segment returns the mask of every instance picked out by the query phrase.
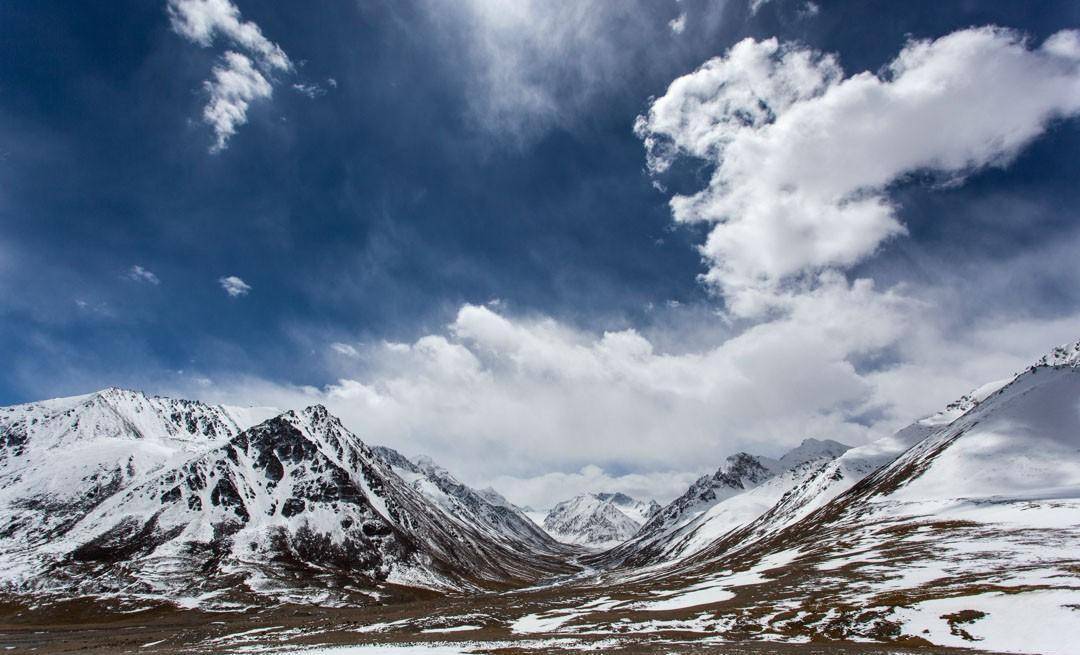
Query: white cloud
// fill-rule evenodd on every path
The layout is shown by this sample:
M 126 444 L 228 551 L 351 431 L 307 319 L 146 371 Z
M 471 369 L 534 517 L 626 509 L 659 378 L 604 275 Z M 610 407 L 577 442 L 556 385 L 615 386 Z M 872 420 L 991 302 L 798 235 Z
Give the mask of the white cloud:
M 212 400 L 294 407 L 323 402 L 367 443 L 390 445 L 407 454 L 428 454 L 473 485 L 493 485 L 516 502 L 543 508 L 582 491 L 617 490 L 667 501 L 685 490 L 685 485 L 738 450 L 777 456 L 806 437 L 832 438 L 855 445 L 882 436 L 941 406 L 978 385 L 1017 371 L 1053 344 L 1077 338 L 1080 315 L 1049 321 L 998 318 L 955 338 L 946 335 L 948 319 L 909 295 L 878 290 L 866 279 L 849 284 L 836 274 L 828 274 L 810 292 L 792 297 L 788 315 L 754 326 L 716 346 L 686 344 L 680 355 L 661 351 L 653 340 L 631 329 L 591 335 L 546 318 L 518 319 L 482 306 L 465 305 L 443 333 L 424 336 L 412 343 L 384 343 L 357 347 L 356 370 L 326 388 L 290 387 L 259 380 L 219 381 L 211 390 L 193 384 L 182 392 Z M 868 365 L 888 352 L 896 361 Z
M 354 346 L 344 343 L 338 342 L 330 343 L 330 348 L 337 353 L 350 358 L 355 358 L 359 357 L 360 353 Z
M 820 13 L 820 6 L 815 2 L 808 0 L 801 7 L 796 10 L 798 15 L 802 17 L 810 17 L 815 16 Z M 773 1 L 771 0 L 750 0 L 749 7 L 751 17 L 756 15 L 764 5 Z
M 212 78 L 203 83 L 208 95 L 208 102 L 203 111 L 203 119 L 215 132 L 215 140 L 210 152 L 221 152 L 239 127 L 246 123 L 249 106 L 253 101 L 272 97 L 272 73 L 276 71 L 288 72 L 293 70 L 293 64 L 283 50 L 264 36 L 257 24 L 241 19 L 239 9 L 229 0 L 169 0 L 168 9 L 172 31 L 204 47 L 210 47 L 218 37 L 229 42 L 234 49 L 225 52 L 220 62 L 212 68 Z M 235 51 L 243 50 L 246 54 Z
M 108 304 L 102 301 L 89 301 L 82 299 L 75 299 L 74 302 L 79 311 L 94 315 L 113 318 L 114 314 Z
M 907 46 L 885 73 L 844 76 L 836 58 L 772 41 L 745 41 L 696 72 L 675 81 L 638 124 L 653 172 L 661 173 L 679 156 L 713 161 L 717 170 L 707 190 L 672 200 L 676 219 L 714 224 L 704 250 L 711 268 L 706 278 L 726 295 L 734 320 L 723 324 L 713 316 L 647 334 L 633 330 L 589 333 L 545 317 L 513 317 L 500 305 L 464 305 L 447 327 L 409 343 L 331 344 L 341 380 L 321 388 L 284 386 L 260 380 L 229 380 L 186 390 L 207 399 L 294 407 L 321 401 L 369 443 L 390 445 L 408 454 L 428 453 L 473 485 L 493 484 L 517 502 L 542 507 L 584 490 L 614 489 L 667 501 L 702 471 L 712 469 L 737 449 L 774 455 L 810 436 L 858 444 L 890 432 L 982 383 L 1015 372 L 1054 343 L 1076 339 L 1080 315 L 1035 321 L 1005 312 L 957 332 L 958 312 L 934 289 L 901 286 L 883 290 L 867 279 L 847 280 L 840 269 L 870 255 L 884 239 L 903 232 L 884 190 L 906 172 L 929 169 L 957 178 L 981 166 L 1001 165 L 1044 129 L 1046 121 L 1080 107 L 1080 42 L 1074 32 L 1060 33 L 1033 50 L 1007 30 L 977 29 Z M 489 20 L 520 20 L 500 15 Z
M 849 266 L 872 254 L 885 239 L 905 233 L 885 189 L 905 174 L 926 170 L 956 178 L 982 167 L 1005 164 L 1055 118 L 1080 112 L 1080 33 L 1066 30 L 1051 37 L 1040 47 L 1032 49 L 1020 35 L 1008 30 L 987 27 L 962 30 L 933 41 L 910 41 L 881 75 L 865 72 L 845 78 L 836 58 L 796 45 L 746 39 L 692 73 L 675 80 L 634 127 L 646 146 L 650 170 L 661 174 L 681 155 L 712 161 L 717 165 L 707 188 L 693 195 L 672 197 L 671 204 L 676 221 L 714 224 L 702 251 L 711 266 L 704 278 L 724 295 L 731 313 L 753 317 L 782 301 L 784 284 L 803 283 L 824 268 Z
M 764 5 L 772 0 L 750 0 L 749 7 L 751 15 L 755 15 Z
M 295 91 L 311 99 L 314 99 L 325 94 L 327 92 L 323 88 L 316 84 L 300 83 L 295 83 L 291 85 Z
M 287 71 L 293 68 L 292 62 L 280 47 L 265 37 L 257 24 L 241 19 L 239 9 L 229 0 L 169 0 L 168 9 L 172 29 L 178 34 L 204 47 L 209 47 L 219 36 L 248 52 L 267 68 Z
M 139 265 L 133 265 L 124 276 L 129 279 L 138 282 L 148 283 L 154 285 L 159 285 L 161 280 L 151 271 Z
M 230 51 L 225 53 L 222 63 L 213 68 L 212 79 L 204 83 L 210 99 L 203 112 L 204 121 L 212 127 L 216 136 L 215 142 L 211 148 L 211 152 L 219 152 L 225 148 L 229 139 L 236 133 L 237 128 L 247 122 L 247 111 L 251 102 L 258 99 L 269 98 L 272 94 L 272 87 L 270 83 L 245 55 Z
M 676 34 L 681 34 L 685 31 L 687 17 L 686 12 L 681 12 L 678 17 L 669 22 L 669 26 L 672 32 Z
M 231 297 L 236 298 L 248 294 L 252 288 L 242 279 L 236 276 L 228 276 L 219 278 L 218 282 L 226 293 Z

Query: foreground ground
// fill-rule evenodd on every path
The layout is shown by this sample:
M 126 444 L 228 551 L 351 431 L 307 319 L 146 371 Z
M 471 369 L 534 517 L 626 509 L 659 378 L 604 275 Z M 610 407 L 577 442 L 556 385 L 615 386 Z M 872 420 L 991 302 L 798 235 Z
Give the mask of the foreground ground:
M 620 634 L 617 624 L 602 633 L 585 630 L 568 634 L 563 628 L 568 621 L 542 614 L 521 614 L 525 611 L 572 603 L 576 599 L 559 592 L 539 590 L 530 593 L 459 598 L 433 598 L 395 605 L 366 608 L 317 608 L 292 606 L 231 612 L 207 612 L 162 606 L 134 609 L 97 601 L 80 601 L 35 608 L 15 602 L 5 603 L 0 614 L 0 647 L 6 652 L 32 652 L 47 655 L 63 653 L 287 653 L 372 655 L 414 652 L 430 655 L 453 655 L 459 653 L 556 653 L 580 651 L 611 653 L 723 653 L 815 655 L 988 652 L 934 647 L 917 639 L 887 645 L 838 641 L 787 643 L 754 641 L 752 633 L 741 639 L 709 637 L 702 622 L 675 618 L 628 624 Z M 508 613 L 519 618 L 511 622 L 503 619 Z

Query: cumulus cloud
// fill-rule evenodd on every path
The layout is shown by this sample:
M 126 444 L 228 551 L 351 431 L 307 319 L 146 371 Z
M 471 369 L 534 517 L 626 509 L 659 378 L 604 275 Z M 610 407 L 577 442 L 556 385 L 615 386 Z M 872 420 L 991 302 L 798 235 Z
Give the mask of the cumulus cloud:
M 252 288 L 242 279 L 236 276 L 227 276 L 218 279 L 218 281 L 224 291 L 231 297 L 236 298 L 248 294 Z
M 154 285 L 159 285 L 160 281 L 156 274 L 140 265 L 133 265 L 127 272 L 125 275 L 128 279 L 138 282 L 147 283 Z
M 220 62 L 212 70 L 211 79 L 203 83 L 209 98 L 203 112 L 203 119 L 215 132 L 215 141 L 211 148 L 213 153 L 224 149 L 238 127 L 246 123 L 249 106 L 254 101 L 271 97 L 273 88 L 271 76 L 274 71 L 293 71 L 293 64 L 282 48 L 268 39 L 254 22 L 242 20 L 239 10 L 230 0 L 169 0 L 167 7 L 173 31 L 200 46 L 209 47 L 218 39 L 228 42 L 233 49 L 225 52 Z
M 807 437 L 830 438 L 856 445 L 887 434 L 983 383 L 1021 369 L 1050 345 L 1076 338 L 1078 315 L 1051 321 L 997 320 L 953 338 L 928 304 L 862 280 L 849 284 L 836 274 L 826 274 L 814 290 L 793 299 L 791 314 L 752 327 L 718 345 L 685 344 L 685 351 L 667 353 L 656 345 L 663 337 L 650 338 L 634 330 L 586 333 L 549 318 L 511 316 L 483 306 L 464 305 L 446 329 L 408 343 L 379 343 L 356 347 L 355 369 L 334 383 L 321 388 L 285 386 L 261 380 L 221 380 L 209 389 L 195 385 L 180 392 L 213 400 L 293 407 L 322 402 L 368 443 L 389 445 L 407 454 L 428 454 L 474 486 L 493 485 L 515 502 L 544 508 L 582 491 L 616 490 L 665 502 L 680 494 L 696 476 L 714 469 L 737 450 L 776 456 Z
M 670 327 L 671 334 L 628 329 L 604 332 L 576 329 L 549 317 L 515 316 L 499 305 L 464 305 L 446 327 L 407 343 L 332 344 L 337 382 L 317 388 L 282 385 L 260 380 L 228 380 L 186 391 L 211 400 L 293 406 L 323 402 L 369 443 L 390 445 L 408 454 L 427 453 L 474 485 L 493 484 L 514 501 L 543 508 L 582 490 L 617 490 L 665 501 L 678 494 L 691 479 L 740 449 L 774 456 L 809 436 L 859 444 L 888 433 L 980 384 L 1019 370 L 1053 343 L 1075 339 L 1079 315 L 1034 321 L 1004 313 L 956 333 L 957 317 L 932 289 L 901 286 L 883 289 L 869 279 L 848 279 L 842 269 L 871 255 L 883 240 L 903 233 L 887 190 L 907 173 L 931 171 L 952 182 L 981 167 L 1005 164 L 1056 117 L 1070 115 L 1080 106 L 1080 40 L 1075 32 L 1061 32 L 1035 48 L 1008 30 L 981 28 L 909 44 L 882 73 L 845 76 L 836 57 L 772 40 L 746 41 L 672 84 L 637 123 L 651 171 L 660 176 L 679 157 L 694 157 L 716 165 L 707 189 L 671 200 L 675 219 L 713 225 L 703 250 L 710 269 L 704 278 L 724 294 L 732 321 Z
M 710 267 L 704 278 L 725 296 L 732 314 L 755 317 L 784 299 L 784 284 L 805 282 L 822 269 L 850 266 L 872 254 L 884 240 L 905 233 L 886 189 L 910 173 L 927 171 L 956 180 L 981 167 L 1005 164 L 1056 118 L 1080 112 L 1080 32 L 1063 30 L 1034 48 L 1020 35 L 1007 29 L 987 27 L 962 30 L 935 40 L 909 42 L 880 75 L 867 72 L 845 77 L 836 57 L 793 44 L 746 39 L 692 73 L 676 79 L 637 121 L 634 129 L 645 144 L 649 169 L 662 174 L 678 157 L 689 156 L 716 164 L 708 187 L 693 195 L 675 195 L 670 202 L 676 221 L 713 224 L 702 251 Z
M 606 469 L 647 473 L 677 470 L 699 473 L 702 466 L 713 467 L 738 448 L 775 453 L 807 436 L 828 436 L 859 443 L 873 429 L 848 420 L 875 402 L 873 385 L 847 360 L 894 341 L 906 328 L 899 318 L 907 300 L 874 291 L 869 283 L 827 282 L 787 320 L 765 324 L 715 347 L 674 354 L 659 351 L 650 339 L 633 330 L 586 334 L 548 318 L 517 319 L 481 306 L 465 305 L 444 333 L 427 335 L 411 343 L 385 343 L 365 347 L 362 370 L 322 389 L 293 389 L 292 393 L 246 388 L 236 395 L 249 402 L 299 404 L 323 401 L 371 443 L 386 443 L 409 453 L 428 453 L 469 479 L 489 482 L 498 475 L 525 480 L 555 471 L 574 472 L 593 463 Z

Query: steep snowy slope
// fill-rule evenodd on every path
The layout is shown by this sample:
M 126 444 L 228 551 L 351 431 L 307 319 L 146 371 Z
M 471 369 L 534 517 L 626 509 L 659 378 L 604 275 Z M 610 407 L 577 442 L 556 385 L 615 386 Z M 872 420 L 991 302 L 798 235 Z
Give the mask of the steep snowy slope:
M 632 498 L 622 493 L 585 493 L 558 504 L 544 518 L 544 529 L 561 541 L 585 546 L 595 549 L 609 548 L 625 541 L 634 535 L 641 527 L 660 508 L 654 501 L 647 503 Z
M 1070 654 L 1080 635 L 1080 403 L 1080 344 L 1061 348 L 1017 376 L 988 386 L 887 440 L 848 452 L 806 479 L 814 484 L 794 489 L 755 521 L 724 535 L 686 560 L 651 567 L 647 573 L 607 573 L 600 582 L 606 591 L 619 579 L 630 581 L 623 591 L 641 595 L 608 608 L 605 620 L 631 627 L 635 622 L 692 618 L 700 625 L 711 623 L 728 638 L 881 640 L 984 648 L 995 651 Z M 853 484 L 849 480 L 881 460 L 888 460 Z M 602 626 L 582 624 L 580 630 L 603 630 Z
M 183 461 L 196 453 L 228 440 L 249 426 L 278 412 L 270 408 L 240 408 L 206 405 L 200 402 L 148 396 L 140 392 L 111 388 L 93 394 L 0 408 L 0 515 L 6 520 L 0 535 L 0 552 L 12 548 L 26 548 L 63 531 L 111 495 L 161 469 Z
M 823 458 L 791 469 L 787 475 L 764 485 L 761 490 L 747 496 L 746 500 L 752 502 L 762 495 L 769 506 L 751 518 L 755 521 L 744 520 L 739 523 L 749 527 L 739 533 L 742 544 L 753 543 L 792 525 L 824 506 L 872 473 L 889 464 L 906 451 L 959 418 L 1017 378 L 1013 376 L 981 386 L 948 405 L 941 411 L 918 420 L 893 435 L 859 447 L 847 449 L 834 458 Z M 682 554 L 693 554 L 706 545 L 709 537 L 716 538 L 722 536 L 716 529 L 697 534 L 691 548 L 682 547 Z M 726 548 L 734 549 L 737 545 L 728 539 Z
M 441 589 L 498 588 L 572 570 L 565 560 L 507 536 L 497 540 L 470 522 L 453 519 L 402 478 L 320 406 L 283 414 L 242 432 L 221 413 L 179 401 L 136 398 L 140 421 L 113 420 L 111 393 L 77 400 L 40 404 L 78 430 L 63 429 L 37 416 L 43 412 L 12 408 L 3 433 L 8 452 L 4 473 L 13 485 L 4 489 L 0 558 L 0 575 L 8 591 L 65 594 L 82 593 L 164 598 L 192 604 L 251 602 L 255 598 L 328 603 L 359 602 L 390 583 Z M 72 479 L 50 474 L 53 461 L 72 448 L 90 465 L 88 476 Z M 195 408 L 175 422 L 193 429 L 158 432 L 151 411 L 161 406 Z M 111 475 L 85 493 L 77 492 L 100 470 Z M 115 464 L 117 454 L 131 451 L 135 456 Z M 40 437 L 34 431 L 44 423 L 51 428 Z
M 679 559 L 696 553 L 724 534 L 752 521 L 767 511 L 786 494 L 814 475 L 828 463 L 849 450 L 848 446 L 832 440 L 805 439 L 799 446 L 777 459 L 741 453 L 728 457 L 726 463 L 712 475 L 700 478 L 681 496 L 655 514 L 632 539 L 605 556 L 604 563 L 608 565 L 620 563 L 644 564 Z
M 371 449 L 384 461 L 389 464 L 394 472 L 427 498 L 452 520 L 462 522 L 493 540 L 519 549 L 524 543 L 537 552 L 570 556 L 574 551 L 552 538 L 517 508 L 493 489 L 476 490 L 460 482 L 445 469 L 437 465 L 430 458 L 422 457 L 413 462 L 393 449 L 379 446 Z

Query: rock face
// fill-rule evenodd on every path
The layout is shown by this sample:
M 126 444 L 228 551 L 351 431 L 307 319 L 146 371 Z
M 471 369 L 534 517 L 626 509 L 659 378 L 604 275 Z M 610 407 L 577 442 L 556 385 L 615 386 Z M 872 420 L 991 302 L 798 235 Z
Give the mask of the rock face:
M 111 389 L 93 395 L 0 409 L 3 452 L 0 461 L 0 517 L 0 562 L 8 588 L 39 593 L 109 593 L 159 597 L 190 604 L 248 602 L 249 597 L 328 603 L 361 602 L 384 593 L 388 584 L 451 590 L 500 588 L 571 570 L 569 553 L 523 518 L 489 502 L 445 473 L 433 474 L 456 505 L 441 505 L 403 478 L 321 406 L 281 414 L 246 429 L 239 421 L 259 414 Z
M 632 498 L 622 493 L 588 493 L 559 503 L 548 513 L 543 522 L 546 531 L 561 541 L 597 549 L 609 548 L 625 541 L 634 535 L 659 509 L 659 505 L 653 501 L 646 503 Z

